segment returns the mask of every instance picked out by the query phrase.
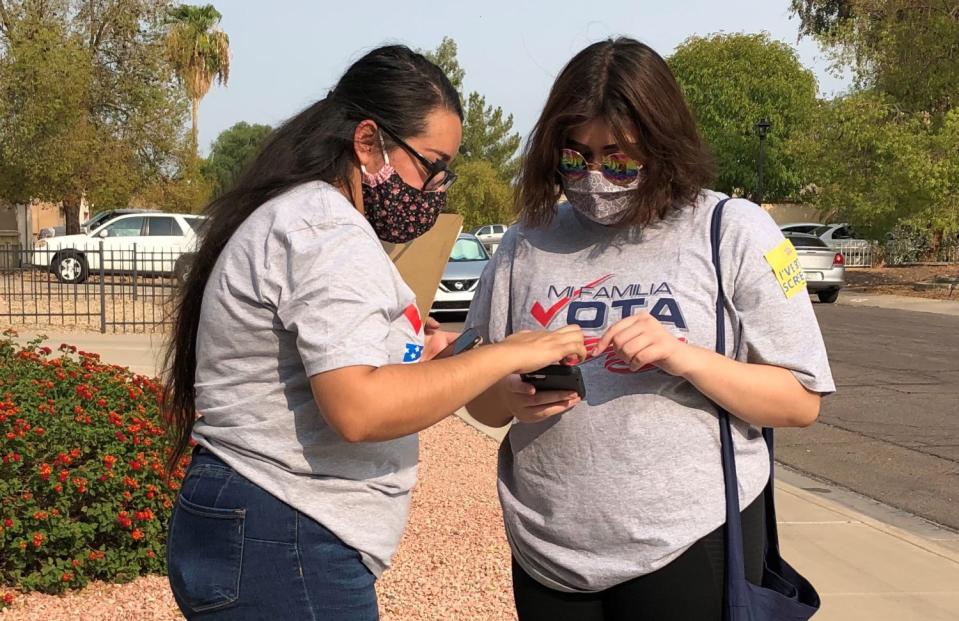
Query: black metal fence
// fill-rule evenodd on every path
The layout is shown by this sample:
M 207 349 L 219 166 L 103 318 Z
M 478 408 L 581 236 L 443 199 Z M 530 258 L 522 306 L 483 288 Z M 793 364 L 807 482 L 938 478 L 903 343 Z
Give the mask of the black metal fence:
M 101 243 L 91 247 L 63 249 L 40 248 L 25 250 L 18 247 L 0 247 L 0 323 L 49 329 L 58 327 L 94 329 L 104 332 L 152 332 L 165 330 L 171 323 L 174 295 L 189 269 L 190 256 L 176 250 L 148 251 L 138 250 L 135 245 L 124 248 L 111 248 Z
M 85 248 L 56 249 L 55 239 L 47 242 L 51 246 L 26 249 L 12 245 L 0 245 L 0 323 L 42 329 L 79 327 L 107 332 L 162 332 L 171 325 L 174 299 L 178 286 L 188 276 L 192 255 L 178 250 L 147 250 L 109 238 Z M 841 248 L 847 258 L 847 265 L 867 267 L 882 261 L 887 265 L 899 265 L 920 261 L 959 262 L 959 244 L 952 242 L 943 245 L 935 255 L 907 241 L 889 241 L 883 247 L 877 244 Z

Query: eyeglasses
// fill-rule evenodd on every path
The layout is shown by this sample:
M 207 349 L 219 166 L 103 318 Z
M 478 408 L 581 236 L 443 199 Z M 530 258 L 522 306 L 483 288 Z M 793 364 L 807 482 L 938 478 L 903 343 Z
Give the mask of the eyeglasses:
M 451 187 L 457 178 L 456 174 L 449 168 L 447 162 L 441 159 L 430 161 L 383 124 L 378 125 L 393 140 L 414 157 L 423 165 L 427 172 L 427 176 L 422 189 L 423 191 L 434 192 L 446 191 Z
M 604 155 L 600 165 L 595 165 L 589 162 L 584 155 L 574 149 L 564 148 L 561 153 L 559 171 L 562 175 L 571 180 L 578 180 L 588 176 L 592 166 L 598 166 L 599 170 L 606 179 L 618 185 L 627 185 L 638 179 L 642 165 L 624 153 L 618 152 Z

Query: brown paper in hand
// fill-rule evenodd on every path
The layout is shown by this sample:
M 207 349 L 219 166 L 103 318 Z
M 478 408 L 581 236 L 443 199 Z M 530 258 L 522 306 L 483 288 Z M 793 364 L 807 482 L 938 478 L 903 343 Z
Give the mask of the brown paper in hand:
M 457 214 L 441 214 L 433 228 L 425 234 L 410 242 L 403 244 L 394 244 L 383 242 L 384 249 L 397 268 L 403 279 L 414 292 L 421 317 L 426 318 L 431 307 L 444 270 L 446 266 L 457 238 L 462 229 L 463 217 Z

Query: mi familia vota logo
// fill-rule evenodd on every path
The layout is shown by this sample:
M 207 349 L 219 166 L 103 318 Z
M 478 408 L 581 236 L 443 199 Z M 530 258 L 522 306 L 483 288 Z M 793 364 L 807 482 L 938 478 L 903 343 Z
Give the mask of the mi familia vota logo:
M 547 306 L 537 300 L 531 307 L 530 313 L 534 320 L 544 328 L 549 328 L 558 316 L 564 318 L 566 324 L 574 324 L 593 334 L 584 339 L 588 351 L 598 343 L 601 334 L 616 322 L 645 310 L 675 332 L 687 332 L 687 324 L 679 305 L 668 282 L 617 284 L 613 282 L 614 275 L 610 274 L 579 287 L 550 285 L 547 294 Z M 636 374 L 657 370 L 652 364 L 633 371 L 627 362 L 618 357 L 613 346 L 601 352 L 591 351 L 585 364 L 599 360 L 607 372 L 618 374 Z M 685 336 L 677 336 L 679 340 L 685 342 Z
M 547 329 L 560 315 L 566 319 L 563 323 L 578 325 L 585 331 L 604 330 L 618 321 L 645 310 L 660 322 L 683 332 L 687 331 L 687 324 L 669 282 L 616 284 L 612 282 L 615 275 L 610 274 L 581 286 L 564 285 L 550 285 L 547 292 L 546 302 L 535 301 L 530 309 L 530 314 L 537 323 Z

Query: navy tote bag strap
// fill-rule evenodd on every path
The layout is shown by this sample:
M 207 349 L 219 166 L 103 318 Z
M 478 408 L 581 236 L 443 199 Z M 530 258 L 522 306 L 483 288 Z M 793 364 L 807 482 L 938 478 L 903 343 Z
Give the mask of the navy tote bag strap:
M 720 435 L 726 502 L 726 535 L 725 544 L 726 588 L 727 606 L 746 606 L 747 602 L 743 538 L 735 457 L 728 412 L 719 407 Z M 716 321 L 716 340 L 715 351 L 721 355 L 726 355 L 725 293 L 721 271 L 720 254 L 720 239 L 722 216 L 725 206 L 729 199 L 724 199 L 718 203 L 714 209 L 711 226 L 711 240 L 712 260 L 717 276 Z
M 766 562 L 772 570 L 781 573 L 781 562 L 775 504 L 774 499 L 774 434 L 772 428 L 763 428 L 762 433 L 767 446 L 770 462 L 770 473 L 768 482 L 764 493 Z
M 729 413 L 717 405 L 720 428 L 720 437 L 726 502 L 725 583 L 724 621 L 805 621 L 811 618 L 820 607 L 820 599 L 813 586 L 781 558 L 779 547 L 773 488 L 774 459 L 773 432 L 772 428 L 763 428 L 762 433 L 767 446 L 770 460 L 769 478 L 763 493 L 765 513 L 765 543 L 762 585 L 752 585 L 746 581 L 745 570 L 742 523 L 732 430 Z M 723 211 L 729 198 L 718 202 L 713 212 L 710 235 L 713 262 L 717 277 L 718 291 L 716 302 L 716 353 L 726 356 L 726 297 L 723 283 L 720 258 L 720 237 Z
M 720 241 L 722 217 L 726 204 L 730 199 L 720 200 L 714 209 L 711 225 L 711 242 L 712 260 L 717 277 L 718 291 L 716 303 L 716 353 L 726 356 L 725 293 L 721 269 L 720 252 Z M 740 511 L 738 493 L 730 497 L 729 490 L 738 490 L 733 446 L 728 413 L 720 408 L 721 440 L 723 446 L 723 462 L 727 496 L 727 524 L 736 523 L 737 537 L 741 542 L 742 537 Z M 780 554 L 773 489 L 774 473 L 774 430 L 770 428 L 762 428 L 762 434 L 768 449 L 770 463 L 768 487 L 764 492 L 766 559 L 777 569 L 781 558 Z M 740 543 L 738 555 L 742 557 L 742 547 Z M 728 541 L 732 537 L 727 535 L 727 547 Z M 743 567 L 743 580 L 745 580 Z

